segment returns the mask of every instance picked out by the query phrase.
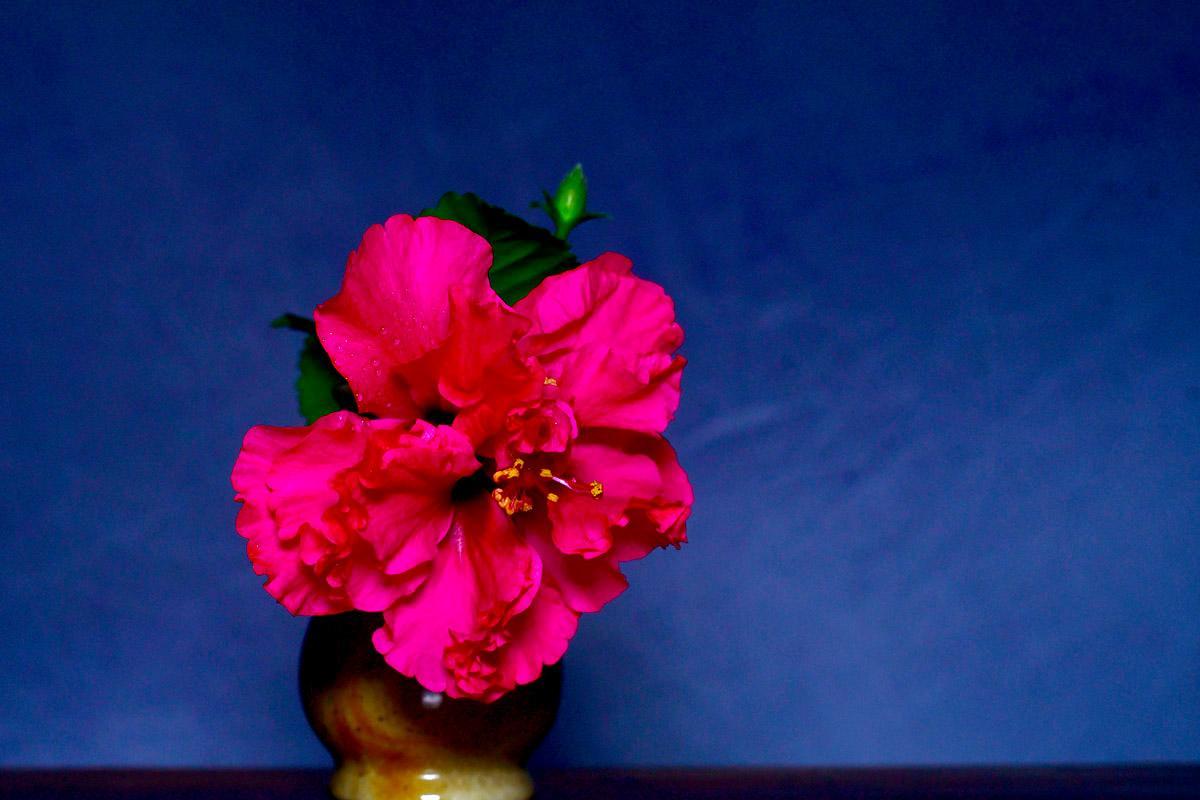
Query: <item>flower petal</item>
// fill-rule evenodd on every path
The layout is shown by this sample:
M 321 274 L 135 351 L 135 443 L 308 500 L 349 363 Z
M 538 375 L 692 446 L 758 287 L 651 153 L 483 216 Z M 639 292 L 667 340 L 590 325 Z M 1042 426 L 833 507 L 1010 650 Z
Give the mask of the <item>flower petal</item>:
M 681 356 L 671 356 L 661 353 L 633 355 L 600 345 L 591 345 L 558 356 L 546 367 L 558 384 L 557 396 L 568 400 L 581 424 L 596 427 L 622 428 L 650 433 L 661 433 L 671 421 L 679 400 L 682 372 L 687 361 Z
M 385 416 L 419 417 L 434 400 L 437 374 L 417 368 L 404 369 L 444 343 L 449 331 L 449 298 L 451 286 L 475 298 L 494 297 L 486 276 L 493 257 L 488 242 L 456 222 L 430 217 L 414 218 L 399 214 L 367 230 L 358 249 L 350 255 L 340 293 L 317 308 L 315 315 L 318 336 L 338 371 L 347 378 L 355 394 L 360 411 Z
M 547 279 L 514 307 L 534 323 L 523 344 L 527 351 L 537 357 L 558 387 L 558 397 L 571 403 L 581 426 L 607 426 L 658 433 L 666 428 L 679 402 L 680 373 L 686 361 L 671 354 L 682 344 L 682 330 L 676 322 L 673 303 L 660 286 L 633 276 L 628 258 L 608 252 L 593 261 Z
M 361 477 L 362 501 L 368 512 L 367 523 L 362 532 L 363 538 L 371 544 L 387 575 L 403 575 L 415 569 L 426 570 L 436 553 L 437 546 L 447 533 L 453 520 L 452 491 L 457 482 L 475 472 L 480 466 L 467 439 L 449 426 L 435 426 L 420 420 L 410 423 L 393 420 L 372 421 L 371 458 Z
M 543 374 L 536 360 L 521 355 L 516 344 L 529 328 L 529 321 L 494 297 L 474 298 L 456 287 L 451 290 L 450 333 L 444 345 L 426 358 L 436 363 L 437 389 L 441 408 L 455 412 L 454 426 L 478 446 L 500 429 L 510 408 L 536 400 L 542 394 Z
M 611 553 L 620 561 L 640 558 L 656 547 L 686 543 L 686 524 L 693 500 L 692 488 L 671 447 L 661 436 L 622 430 L 593 428 L 584 430 L 572 448 L 566 466 L 577 479 L 597 482 L 601 490 L 598 497 L 585 492 L 564 493 L 559 502 L 551 505 L 548 511 L 554 544 L 561 552 L 593 558 Z
M 325 416 L 308 428 L 252 428 L 232 474 L 238 499 L 244 503 L 238 519 L 238 531 L 249 539 L 248 551 L 257 572 L 268 576 L 266 589 L 295 614 L 326 614 L 348 610 L 381 611 L 417 589 L 429 574 L 433 558 L 453 519 L 451 492 L 456 482 L 479 468 L 468 440 L 448 426 L 436 427 L 421 421 L 367 420 L 345 411 Z
M 519 355 L 515 345 L 529 328 L 530 322 L 494 296 L 478 296 L 460 287 L 452 287 L 450 293 L 450 321 L 448 337 L 438 359 L 438 389 L 441 396 L 452 408 L 461 409 L 473 406 L 486 399 L 494 403 L 515 393 L 536 394 L 529 390 L 534 364 L 527 364 Z
M 339 557 L 350 552 L 344 530 L 327 519 L 327 513 L 341 501 L 334 484 L 339 474 L 361 462 L 366 446 L 366 421 L 346 411 L 320 418 L 313 426 L 290 428 L 257 426 L 248 431 L 231 477 L 237 500 L 243 503 L 236 522 L 238 532 L 248 539 L 248 553 L 257 573 L 269 576 L 265 588 L 293 614 L 331 614 L 352 608 L 335 567 Z
M 612 552 L 593 558 L 563 553 L 554 543 L 549 533 L 549 525 L 544 516 L 539 523 L 537 518 L 531 516 L 523 527 L 526 540 L 537 551 L 543 566 L 543 586 L 554 585 L 569 608 L 580 613 L 597 611 L 624 591 L 629 582 L 620 571 L 616 556 Z
M 393 668 L 416 679 L 430 691 L 444 691 L 453 697 L 482 697 L 487 691 L 470 680 L 469 668 L 476 666 L 475 658 L 496 649 L 505 635 L 504 626 L 532 603 L 541 579 L 541 563 L 534 551 L 520 541 L 509 518 L 486 495 L 459 506 L 450 532 L 438 548 L 431 575 L 418 591 L 384 611 L 384 627 L 376 631 L 373 640 L 376 648 Z M 514 685 L 498 676 L 499 682 Z
M 571 443 L 578 435 L 579 430 L 572 408 L 561 400 L 544 400 L 532 405 L 515 407 L 507 413 L 501 435 L 503 449 L 502 460 L 507 463 L 519 456 L 527 456 L 534 453 L 561 453 L 566 451 Z
M 532 682 L 540 676 L 545 666 L 555 664 L 561 659 L 577 629 L 579 613 L 568 606 L 556 588 L 549 585 L 542 585 L 528 610 L 516 617 L 510 627 L 510 639 L 499 655 L 499 672 L 505 676 L 505 684 L 522 685 Z

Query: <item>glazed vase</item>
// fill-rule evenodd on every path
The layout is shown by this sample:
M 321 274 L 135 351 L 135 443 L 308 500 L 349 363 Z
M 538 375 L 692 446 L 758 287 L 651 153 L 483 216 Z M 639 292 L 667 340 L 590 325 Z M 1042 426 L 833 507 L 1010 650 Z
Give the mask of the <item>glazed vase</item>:
M 527 800 L 533 793 L 533 783 L 523 765 L 553 725 L 561 694 L 561 666 L 548 667 L 538 681 L 518 688 L 492 703 L 456 699 L 425 690 L 420 684 L 390 668 L 371 644 L 371 633 L 383 623 L 379 614 L 351 613 L 311 618 L 303 643 L 300 664 L 300 689 L 306 715 L 318 737 L 334 757 L 335 766 L 330 789 L 339 800 Z

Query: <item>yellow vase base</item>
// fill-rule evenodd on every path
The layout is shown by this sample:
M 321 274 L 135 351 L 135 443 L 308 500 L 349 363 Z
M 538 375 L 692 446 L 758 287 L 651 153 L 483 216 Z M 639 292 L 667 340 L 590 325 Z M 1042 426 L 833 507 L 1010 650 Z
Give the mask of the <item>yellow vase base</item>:
M 411 762 L 372 760 L 346 760 L 334 773 L 330 787 L 337 800 L 529 800 L 533 793 L 533 783 L 527 772 L 511 763 L 494 759 L 456 760 L 450 764 L 415 768 Z

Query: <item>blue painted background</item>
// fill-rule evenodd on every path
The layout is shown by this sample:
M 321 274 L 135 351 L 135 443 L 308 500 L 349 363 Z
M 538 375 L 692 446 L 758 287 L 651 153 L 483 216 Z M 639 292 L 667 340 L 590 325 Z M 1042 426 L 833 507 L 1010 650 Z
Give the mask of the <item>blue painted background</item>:
M 283 309 L 304 312 L 336 291 L 345 257 L 369 223 L 431 203 L 445 188 L 472 190 L 518 210 L 579 159 L 590 173 L 595 205 L 615 218 L 580 229 L 578 251 L 620 250 L 673 293 L 688 336 L 684 402 L 671 434 L 698 492 L 690 545 L 633 566 L 631 590 L 602 614 L 585 619 L 570 654 L 562 720 L 539 758 L 550 764 L 1091 761 L 1200 758 L 1200 20 L 1195 4 L 925 4 L 863 4 L 852 10 L 789 4 L 547 3 L 485 10 L 441 2 L 379 7 L 5 4 L 0 13 L 0 544 L 0 764 L 324 764 L 326 758 L 303 724 L 293 681 L 302 627 L 261 591 L 234 530 L 228 472 L 247 426 L 295 421 L 291 390 L 298 340 L 265 324 Z

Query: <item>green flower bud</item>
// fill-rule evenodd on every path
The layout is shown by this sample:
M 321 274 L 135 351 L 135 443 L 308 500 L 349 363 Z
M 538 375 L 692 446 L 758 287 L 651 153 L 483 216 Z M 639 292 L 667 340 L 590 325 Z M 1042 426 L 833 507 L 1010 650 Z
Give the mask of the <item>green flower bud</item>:
M 602 218 L 608 215 L 590 212 L 587 208 L 587 181 L 581 165 L 577 163 L 561 181 L 553 197 L 543 189 L 543 201 L 535 201 L 531 205 L 536 208 L 541 208 L 550 216 L 556 227 L 555 236 L 565 241 L 573 229 L 587 220 Z
M 587 181 L 580 164 L 576 164 L 560 183 L 553 199 L 553 205 L 555 210 L 561 238 L 581 221 L 586 213 L 587 193 Z

